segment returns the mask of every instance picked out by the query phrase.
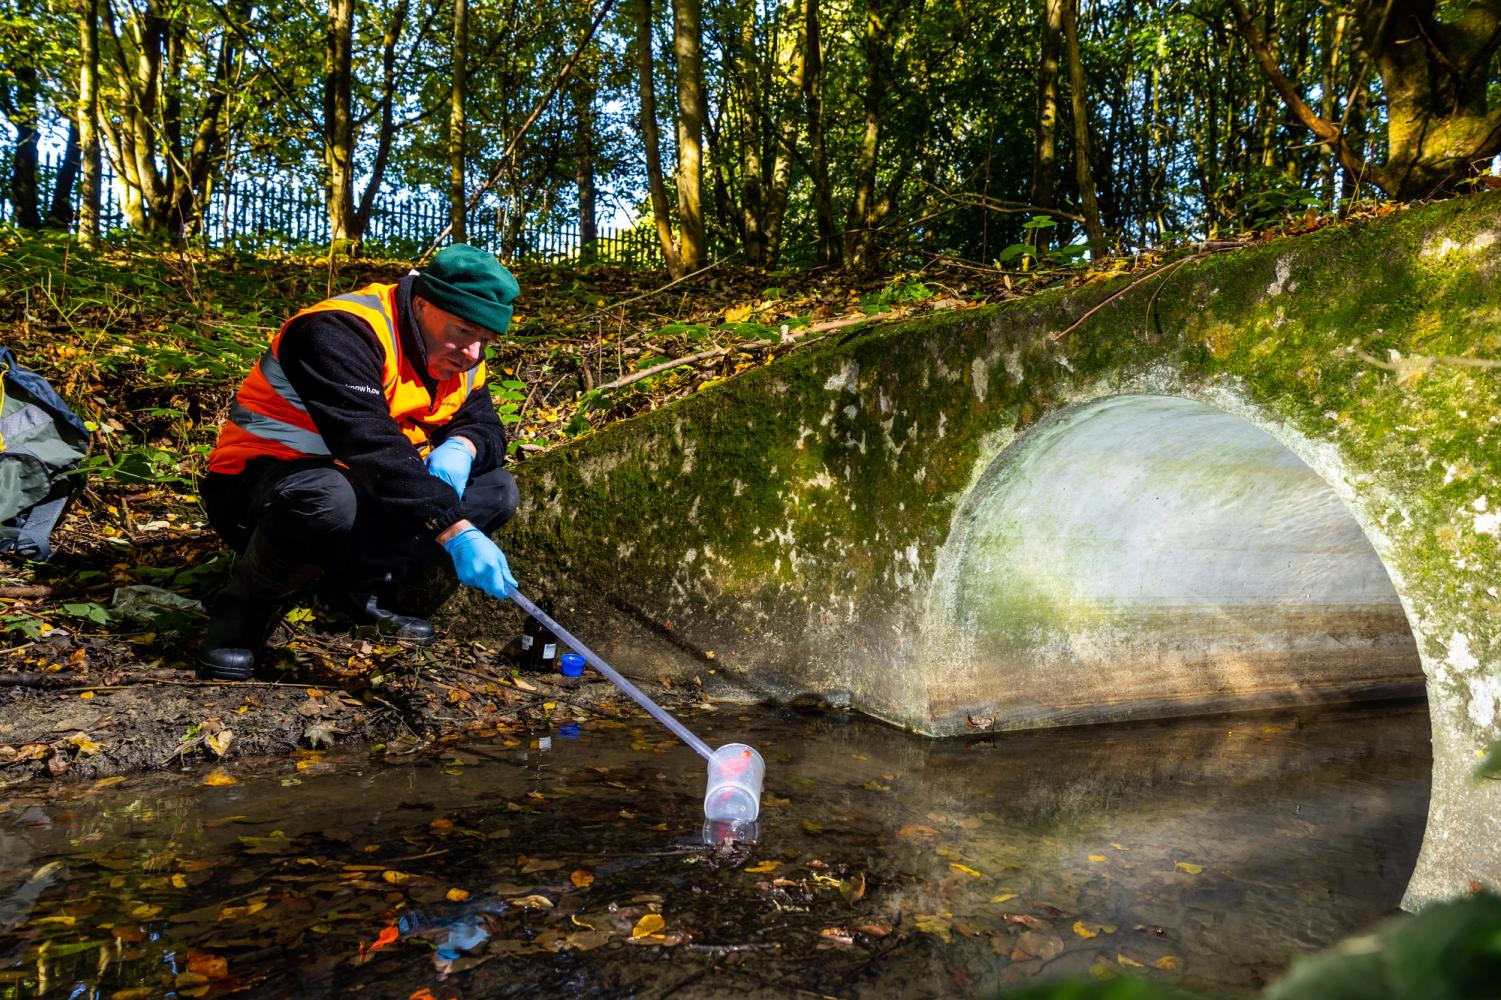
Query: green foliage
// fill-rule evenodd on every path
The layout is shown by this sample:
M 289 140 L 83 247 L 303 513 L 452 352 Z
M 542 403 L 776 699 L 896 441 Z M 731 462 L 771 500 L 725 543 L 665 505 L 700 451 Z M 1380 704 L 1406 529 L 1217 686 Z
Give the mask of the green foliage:
M 878 292 L 860 297 L 860 308 L 867 314 L 884 312 L 896 306 L 923 302 L 933 298 L 933 292 L 920 279 L 898 276 Z
M 108 609 L 94 602 L 63 603 L 61 610 L 66 614 L 70 616 L 102 625 L 109 624 L 112 619 Z

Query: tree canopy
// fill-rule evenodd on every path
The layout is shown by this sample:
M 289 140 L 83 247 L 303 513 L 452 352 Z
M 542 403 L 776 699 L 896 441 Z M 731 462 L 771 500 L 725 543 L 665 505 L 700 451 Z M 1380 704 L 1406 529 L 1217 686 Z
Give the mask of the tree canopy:
M 72 225 L 97 236 L 100 163 L 116 178 L 128 227 L 170 242 L 200 238 L 210 200 L 237 178 L 321 185 L 330 239 L 347 248 L 367 239 L 375 195 L 396 192 L 442 205 L 454 236 L 465 237 L 483 219 L 503 254 L 517 249 L 527 228 L 574 220 L 586 252 L 602 218 L 625 219 L 657 234 L 670 267 L 680 275 L 727 254 L 761 267 L 796 262 L 876 268 L 900 255 L 938 255 L 989 264 L 1081 256 L 1086 244 L 1124 249 L 1257 227 L 1296 211 L 1336 212 L 1356 198 L 1430 198 L 1478 181 L 1501 150 L 1501 3 L 1496 0 L 1095 0 L 978 0 L 960 5 L 917 0 L 415 0 L 326 0 L 319 6 L 274 0 L 5 0 L 0 7 L 0 109 L 11 126 L 9 206 L 17 226 Z M 38 170 L 38 146 L 48 142 L 67 150 L 57 172 Z

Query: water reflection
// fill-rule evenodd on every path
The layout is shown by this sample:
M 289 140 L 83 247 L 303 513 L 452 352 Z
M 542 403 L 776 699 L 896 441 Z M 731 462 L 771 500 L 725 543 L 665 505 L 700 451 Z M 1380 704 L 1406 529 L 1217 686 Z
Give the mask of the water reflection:
M 140 777 L 106 787 L 62 785 L 17 795 L 0 812 L 0 997 L 194 995 L 341 996 L 357 988 L 377 996 L 656 993 L 781 995 L 796 989 L 846 996 L 975 994 L 1040 976 L 1124 970 L 1223 993 L 1250 992 L 1295 955 L 1322 947 L 1392 911 L 1415 859 L 1427 804 L 1427 713 L 1419 706 L 1390 706 L 1033 733 L 935 743 L 849 716 L 717 712 L 692 723 L 714 743 L 742 739 L 764 749 L 767 771 L 759 824 L 739 829 L 704 822 L 702 760 L 651 726 L 589 721 L 543 748 L 542 734 L 505 734 L 387 763 L 352 754 L 267 763 L 228 788 L 203 787 L 197 775 Z

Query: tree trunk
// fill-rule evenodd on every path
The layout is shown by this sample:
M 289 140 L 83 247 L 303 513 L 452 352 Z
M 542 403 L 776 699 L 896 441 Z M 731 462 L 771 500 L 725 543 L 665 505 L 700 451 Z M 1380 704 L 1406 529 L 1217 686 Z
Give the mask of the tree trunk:
M 887 21 L 891 14 L 890 8 L 879 0 L 866 0 L 865 51 L 864 126 L 857 154 L 855 186 L 845 230 L 844 258 L 857 267 L 866 267 L 870 263 L 866 255 L 873 231 L 881 220 L 877 212 L 876 196 L 882 117 L 887 112 L 886 103 L 890 73 L 888 58 L 889 42 Z
M 1105 235 L 1101 224 L 1091 160 L 1092 154 L 1088 113 L 1087 88 L 1079 42 L 1077 20 L 1078 0 L 1064 0 L 1063 26 L 1069 67 L 1074 140 L 1074 160 L 1076 181 L 1080 196 L 1086 237 L 1093 254 L 1101 255 L 1105 248 Z
M 740 22 L 739 49 L 727 70 L 738 69 L 743 126 L 740 150 L 741 189 L 740 208 L 740 231 L 746 262 L 754 268 L 766 264 L 767 250 L 764 217 L 766 201 L 762 177 L 763 168 L 762 145 L 765 140 L 766 120 L 761 82 L 762 64 L 758 50 L 756 6 L 754 0 L 740 0 L 738 15 Z
M 654 58 L 654 36 L 651 0 L 637 0 L 637 42 L 636 51 L 640 106 L 640 130 L 655 227 L 669 272 L 676 278 L 685 273 L 672 232 L 666 189 L 661 167 L 653 74 Z
M 595 82 L 585 73 L 580 73 L 575 79 L 573 98 L 575 113 L 576 164 L 575 177 L 577 196 L 579 237 L 581 255 L 592 256 L 598 239 L 597 223 L 595 167 L 595 123 L 594 104 L 596 93 Z
M 381 188 L 394 138 L 394 108 L 396 97 L 396 53 L 409 7 L 408 0 L 400 0 L 391 14 L 382 40 L 382 87 L 379 101 L 380 123 L 370 177 L 360 198 L 349 237 L 357 246 L 362 241 L 373 210 L 374 200 Z
M 791 170 L 797 131 L 797 120 L 791 112 L 795 98 L 801 97 L 806 67 L 805 63 L 806 45 L 803 35 L 807 19 L 798 16 L 795 36 L 777 54 L 783 57 L 774 62 L 785 62 L 787 67 L 785 89 L 789 99 L 782 102 L 783 112 L 775 130 L 775 151 L 767 178 L 764 232 L 766 248 L 765 266 L 773 270 L 778 264 L 782 247 L 782 231 L 791 185 Z
M 1063 27 L 1063 0 L 1043 0 L 1036 127 L 1032 175 L 1031 196 L 1032 204 L 1043 207 L 1053 207 L 1056 197 L 1058 104 L 1059 100 L 1059 56 Z M 1045 237 L 1038 230 L 1039 243 Z
M 78 179 L 81 157 L 79 124 L 75 116 L 69 119 L 69 131 L 63 159 L 53 183 L 53 191 L 50 205 L 44 221 L 46 226 L 66 230 L 70 228 L 73 220 L 72 195 Z
M 680 232 L 680 263 L 685 273 L 703 268 L 705 261 L 705 227 L 702 202 L 703 182 L 703 132 L 705 103 L 701 53 L 700 0 L 674 0 L 674 49 L 676 60 L 678 109 L 677 120 L 677 185 Z
M 467 0 L 454 0 L 451 53 L 451 91 L 447 141 L 450 173 L 449 186 L 449 222 L 452 240 L 456 242 L 467 242 L 467 224 L 465 132 L 465 106 L 467 63 Z
M 831 265 L 839 263 L 842 254 L 839 234 L 835 224 L 823 121 L 824 87 L 819 0 L 805 0 L 805 56 L 803 86 L 807 117 L 808 140 L 811 154 L 811 176 L 814 187 L 815 213 L 817 240 L 817 259 L 822 264 Z
M 80 65 L 79 100 L 77 118 L 82 168 L 78 230 L 80 241 L 87 246 L 94 245 L 99 240 L 102 193 L 102 167 L 98 123 L 98 79 L 100 4 L 109 0 L 82 0 L 79 17 L 80 39 Z
M 14 68 L 15 89 L 13 103 L 6 110 L 16 134 L 11 166 L 10 190 L 16 224 L 22 228 L 34 230 L 41 228 L 38 193 L 38 111 L 39 83 L 36 66 L 22 64 Z
M 1387 107 L 1387 160 L 1379 166 L 1367 163 L 1340 126 L 1319 115 L 1302 97 L 1297 83 L 1283 71 L 1274 50 L 1258 28 L 1243 0 L 1228 0 L 1238 27 L 1265 75 L 1296 119 L 1331 149 L 1348 172 L 1381 188 L 1390 197 L 1401 200 L 1431 197 L 1455 188 L 1501 151 L 1501 109 L 1488 106 L 1491 70 L 1501 38 L 1501 14 L 1492 0 L 1478 0 L 1444 9 L 1442 17 L 1432 0 L 1363 0 L 1354 7 L 1362 56 L 1376 66 L 1382 78 Z
M 325 38 L 324 129 L 325 202 L 330 224 L 330 253 L 349 251 L 357 239 L 353 188 L 354 178 L 353 151 L 354 127 L 352 111 L 352 64 L 354 0 L 329 0 Z

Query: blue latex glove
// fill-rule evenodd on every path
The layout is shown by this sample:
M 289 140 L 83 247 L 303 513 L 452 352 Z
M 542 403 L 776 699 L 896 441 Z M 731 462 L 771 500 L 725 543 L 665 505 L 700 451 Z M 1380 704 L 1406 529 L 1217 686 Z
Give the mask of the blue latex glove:
M 431 475 L 449 484 L 462 499 L 469 477 L 473 461 L 473 457 L 465 443 L 455 438 L 450 438 L 431 450 L 426 459 L 426 466 Z
M 496 598 L 508 599 L 507 587 L 516 588 L 516 581 L 510 571 L 504 554 L 493 541 L 477 528 L 469 526 L 451 538 L 443 545 L 453 561 L 458 579 L 465 585 L 479 589 Z

